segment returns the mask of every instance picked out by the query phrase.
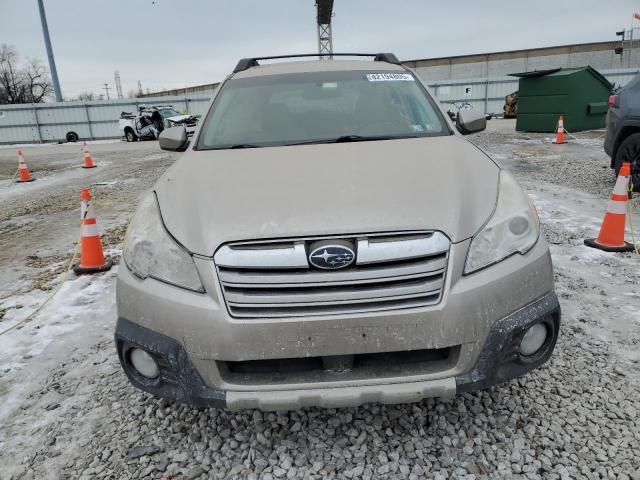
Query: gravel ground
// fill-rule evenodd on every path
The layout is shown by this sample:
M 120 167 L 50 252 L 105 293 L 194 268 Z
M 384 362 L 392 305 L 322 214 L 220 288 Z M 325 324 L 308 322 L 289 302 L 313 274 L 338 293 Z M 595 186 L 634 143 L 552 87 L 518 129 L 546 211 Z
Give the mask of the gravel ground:
M 306 409 L 287 413 L 263 413 L 256 411 L 230 413 L 213 409 L 198 410 L 154 399 L 131 388 L 113 359 L 110 344 L 102 346 L 106 364 L 95 379 L 66 378 L 66 366 L 51 374 L 49 384 L 34 396 L 46 398 L 44 409 L 63 409 L 55 423 L 31 431 L 28 438 L 16 440 L 40 445 L 24 457 L 27 478 L 40 478 L 43 467 L 59 469 L 61 478 L 367 478 L 512 478 L 517 474 L 529 478 L 640 478 L 640 439 L 637 416 L 638 403 L 637 392 L 630 390 L 623 374 L 615 372 L 616 362 L 603 342 L 586 337 L 580 326 L 564 325 L 562 338 L 552 364 L 526 377 L 490 391 L 460 396 L 450 401 L 428 400 L 416 405 L 384 406 L 375 405 L 337 410 Z M 72 444 L 79 453 L 71 459 L 64 455 Z
M 50 367 L 9 418 L 0 419 L 0 479 L 81 478 L 151 478 L 158 479 L 255 478 L 362 478 L 447 479 L 541 478 L 640 479 L 640 407 L 638 366 L 640 362 L 640 271 L 638 259 L 631 254 L 603 254 L 582 246 L 583 237 L 594 234 L 614 181 L 602 149 L 601 131 L 581 135 L 569 145 L 555 147 L 544 141 L 548 136 L 515 134 L 512 122 L 491 120 L 488 132 L 474 136 L 474 141 L 514 172 L 537 204 L 545 234 L 550 242 L 556 271 L 557 289 L 563 309 L 561 336 L 550 363 L 524 377 L 486 391 L 462 395 L 448 401 L 429 399 L 417 404 L 390 406 L 373 405 L 337 410 L 308 408 L 288 413 L 228 412 L 212 409 L 195 409 L 155 399 L 132 388 L 119 368 L 108 333 L 100 334 L 84 348 L 69 347 L 63 360 Z M 147 173 L 150 183 L 170 160 L 157 161 Z M 126 175 L 140 175 L 134 167 L 120 176 L 126 185 Z M 137 155 L 152 155 L 147 143 Z M 6 234 L 0 230 L 0 252 Z
M 513 128 L 505 129 L 503 125 L 491 130 L 491 124 L 488 130 L 473 136 L 473 142 L 487 151 L 497 160 L 512 169 L 521 181 L 526 182 L 547 183 L 575 189 L 592 194 L 599 198 L 608 198 L 612 191 L 615 175 L 609 166 L 610 160 L 603 151 L 604 131 L 597 131 L 576 133 L 574 138 L 569 138 L 567 145 L 550 145 L 551 138 L 550 134 L 525 133 L 515 132 Z M 634 202 L 636 209 L 640 204 L 640 195 L 636 195 Z M 497 120 L 503 122 L 513 125 L 513 121 L 505 120 Z
M 122 239 L 124 229 L 141 193 L 152 186 L 163 171 L 177 158 L 175 154 L 159 151 L 155 142 L 140 142 L 132 144 L 121 143 L 89 145 L 97 168 L 89 170 L 81 169 L 82 155 L 79 144 L 54 145 L 35 148 L 23 148 L 28 165 L 36 182 L 18 185 L 11 181 L 17 164 L 15 150 L 6 148 L 0 149 L 0 266 L 0 299 L 41 287 L 56 276 L 67 265 L 79 236 L 79 195 L 83 187 L 91 187 L 99 221 L 107 235 L 107 244 L 117 246 Z M 51 265 L 58 266 L 52 270 Z

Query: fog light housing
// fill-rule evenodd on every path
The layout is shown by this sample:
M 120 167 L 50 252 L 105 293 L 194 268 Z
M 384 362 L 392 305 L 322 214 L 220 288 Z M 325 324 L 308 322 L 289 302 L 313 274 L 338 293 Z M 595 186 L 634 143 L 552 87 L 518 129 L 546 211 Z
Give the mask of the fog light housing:
M 544 323 L 536 323 L 527 330 L 520 343 L 519 350 L 523 356 L 532 356 L 540 350 L 546 342 L 548 334 L 548 326 Z
M 133 348 L 129 354 L 129 359 L 132 365 L 140 375 L 148 379 L 155 379 L 159 374 L 159 367 L 153 357 L 143 350 L 138 348 Z

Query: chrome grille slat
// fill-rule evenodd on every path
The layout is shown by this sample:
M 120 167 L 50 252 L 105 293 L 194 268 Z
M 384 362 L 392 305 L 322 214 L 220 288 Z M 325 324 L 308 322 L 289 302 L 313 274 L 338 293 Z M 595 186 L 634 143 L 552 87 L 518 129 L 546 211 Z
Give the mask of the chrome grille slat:
M 434 280 L 429 280 L 415 284 L 410 284 L 405 286 L 369 288 L 353 288 L 349 289 L 341 288 L 337 290 L 332 287 L 326 288 L 308 288 L 300 289 L 288 288 L 289 292 L 257 294 L 244 292 L 240 293 L 226 288 L 225 295 L 228 303 L 262 304 L 266 305 L 277 304 L 281 306 L 285 304 L 333 302 L 354 301 L 368 301 L 390 297 L 397 297 L 412 294 L 423 294 L 427 292 L 438 292 L 442 286 L 443 278 Z
M 434 274 L 444 271 L 447 259 L 446 255 L 442 254 L 432 258 L 422 259 L 400 265 L 384 265 L 379 264 L 362 268 L 358 266 L 356 269 L 331 271 L 305 270 L 292 272 L 273 270 L 258 271 L 254 270 L 232 270 L 225 268 L 218 268 L 218 275 L 221 282 L 237 284 L 289 284 L 312 283 L 372 281 L 385 278 L 399 277 L 433 272 Z
M 373 283 L 382 283 L 395 282 L 401 280 L 412 280 L 420 278 L 432 277 L 444 273 L 444 269 L 440 269 L 435 271 L 426 273 L 417 273 L 409 275 L 392 276 L 388 277 L 373 278 L 360 280 L 349 280 L 325 282 L 309 282 L 287 283 L 241 283 L 236 283 L 224 281 L 225 287 L 252 288 L 262 288 L 266 289 L 279 288 L 317 287 L 327 286 L 329 284 L 333 286 L 367 285 Z
M 261 309 L 229 306 L 231 314 L 237 318 L 262 318 L 293 317 L 307 317 L 311 315 L 329 315 L 352 314 L 366 313 L 398 310 L 402 309 L 424 307 L 422 306 L 437 304 L 438 300 L 438 296 L 426 296 L 389 302 L 349 305 L 329 305 L 315 306 L 310 312 L 310 307 L 292 308 L 263 308 Z
M 219 280 L 230 315 L 239 318 L 272 318 L 371 312 L 436 305 L 440 300 L 445 280 L 450 241 L 440 232 L 414 232 L 410 234 L 389 234 L 384 237 L 363 235 L 342 237 L 358 245 L 368 245 L 372 249 L 364 256 L 365 262 L 340 270 L 326 271 L 307 266 L 300 269 L 300 247 L 306 245 L 300 239 L 274 241 L 272 246 L 267 242 L 232 244 L 221 247 L 214 257 Z M 262 251 L 266 257 L 259 257 Z
M 436 289 L 431 291 L 402 294 L 385 297 L 380 297 L 340 300 L 325 300 L 294 302 L 289 302 L 271 303 L 267 302 L 261 303 L 253 303 L 249 302 L 237 303 L 228 300 L 228 305 L 246 308 L 284 308 L 311 307 L 319 305 L 339 305 L 347 303 L 352 304 L 388 301 L 407 299 L 428 296 L 437 295 L 440 289 Z
M 358 240 L 358 254 L 357 265 L 403 260 L 423 257 L 441 253 L 448 251 L 449 247 L 449 240 L 442 234 L 437 232 L 428 237 L 416 238 L 408 238 L 405 240 L 384 240 L 376 239 L 372 241 L 367 238 Z

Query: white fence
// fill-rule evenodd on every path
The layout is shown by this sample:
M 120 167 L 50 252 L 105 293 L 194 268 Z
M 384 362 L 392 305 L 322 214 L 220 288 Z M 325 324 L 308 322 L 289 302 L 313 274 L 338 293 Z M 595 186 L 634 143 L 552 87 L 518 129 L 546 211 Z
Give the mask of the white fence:
M 68 132 L 74 132 L 82 139 L 100 139 L 117 138 L 123 135 L 118 129 L 119 114 L 124 111 L 137 111 L 139 105 L 162 105 L 171 104 L 178 111 L 191 114 L 204 114 L 210 99 L 210 95 L 164 97 L 124 100 L 110 100 L 104 101 L 17 105 L 0 105 L 0 144 L 21 143 L 39 143 L 57 141 L 64 141 Z M 502 113 L 505 96 L 518 89 L 518 79 L 509 77 L 494 79 L 448 80 L 428 83 L 432 92 L 446 109 L 457 110 L 452 104 L 469 103 L 473 109 L 486 113 Z M 615 85 L 623 85 L 640 72 L 637 68 L 620 70 L 600 71 Z M 421 77 L 421 68 L 417 67 L 416 72 Z
M 0 144 L 17 143 L 40 143 L 65 140 L 67 133 L 74 132 L 82 139 L 100 139 L 117 138 L 123 135 L 118 128 L 118 122 L 122 111 L 134 112 L 142 105 L 172 105 L 177 111 L 196 115 L 205 113 L 210 97 L 206 95 L 174 97 L 135 99 L 96 101 L 88 102 L 76 101 L 60 103 L 29 104 L 21 105 L 0 105 Z

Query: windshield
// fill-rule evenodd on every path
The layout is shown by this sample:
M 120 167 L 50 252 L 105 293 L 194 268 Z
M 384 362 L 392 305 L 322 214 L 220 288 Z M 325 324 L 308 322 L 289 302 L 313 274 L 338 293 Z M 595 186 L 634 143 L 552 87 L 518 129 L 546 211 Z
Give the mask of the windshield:
M 405 72 L 381 72 L 349 71 L 345 72 L 321 72 L 275 75 L 230 80 L 224 85 L 206 119 L 198 145 L 199 149 L 273 146 L 317 142 L 369 140 L 450 134 L 439 112 L 426 92 L 412 74 Z
M 176 110 L 172 109 L 163 109 L 158 111 L 163 118 L 166 118 L 180 115 Z

